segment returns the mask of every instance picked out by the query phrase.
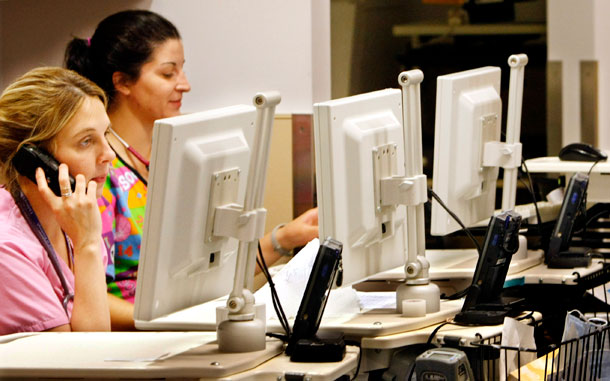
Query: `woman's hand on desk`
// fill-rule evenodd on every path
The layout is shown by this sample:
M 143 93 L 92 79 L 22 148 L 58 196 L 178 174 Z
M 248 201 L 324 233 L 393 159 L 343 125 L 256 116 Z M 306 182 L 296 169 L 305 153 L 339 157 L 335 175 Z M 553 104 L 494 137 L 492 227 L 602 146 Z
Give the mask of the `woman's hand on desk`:
M 316 207 L 308 210 L 281 228 L 277 230 L 276 237 L 279 244 L 284 248 L 288 250 L 292 250 L 297 247 L 305 246 L 310 241 L 318 236 L 318 208 Z
M 312 208 L 301 215 L 292 221 L 277 229 L 275 233 L 277 242 L 284 249 L 290 251 L 297 247 L 304 246 L 310 241 L 318 236 L 318 208 Z M 267 233 L 260 241 L 260 245 L 267 265 L 270 266 L 278 260 L 281 256 L 274 248 L 271 237 L 272 233 Z M 256 273 L 261 271 L 257 264 L 256 269 Z

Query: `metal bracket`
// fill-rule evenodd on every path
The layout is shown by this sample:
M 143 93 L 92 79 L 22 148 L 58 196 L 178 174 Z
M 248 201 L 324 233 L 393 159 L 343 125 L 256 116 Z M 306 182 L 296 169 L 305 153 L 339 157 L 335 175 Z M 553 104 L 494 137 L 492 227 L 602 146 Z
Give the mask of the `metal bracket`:
M 488 167 L 492 167 L 496 166 L 504 168 L 519 168 L 521 164 L 522 143 L 516 143 L 511 144 L 494 141 L 486 143 L 484 147 L 483 166 Z
M 409 206 L 416 206 L 425 203 L 427 200 L 427 180 L 425 175 L 418 175 L 410 178 L 400 177 L 385 178 L 381 180 L 381 202 L 385 205 L 392 205 L 399 204 Z
M 425 175 L 419 175 L 412 177 L 397 176 L 397 168 L 396 145 L 392 143 L 376 147 L 373 152 L 375 193 L 376 205 L 376 210 L 381 211 L 383 207 L 392 207 L 396 205 L 402 205 L 413 206 L 425 203 L 427 200 L 427 184 Z
M 388 204 L 383 203 L 382 196 L 382 179 L 394 177 L 397 173 L 397 145 L 393 143 L 382 145 L 374 148 L 372 153 L 373 163 L 373 170 L 374 180 L 373 178 L 375 200 L 376 204 L 375 207 L 377 212 L 381 212 L 383 206 L 387 206 Z
M 205 242 L 213 242 L 215 238 L 214 225 L 215 216 L 217 207 L 230 204 L 237 204 L 238 196 L 240 173 L 239 167 L 238 168 L 215 172 L 212 177 L 210 185 L 211 186 L 208 207 L 208 213 L 205 228 Z
M 264 237 L 264 232 L 266 213 L 266 209 L 260 208 L 244 212 L 242 205 L 230 204 L 217 207 L 214 220 L 214 236 L 229 237 L 235 238 L 242 242 L 249 243 Z

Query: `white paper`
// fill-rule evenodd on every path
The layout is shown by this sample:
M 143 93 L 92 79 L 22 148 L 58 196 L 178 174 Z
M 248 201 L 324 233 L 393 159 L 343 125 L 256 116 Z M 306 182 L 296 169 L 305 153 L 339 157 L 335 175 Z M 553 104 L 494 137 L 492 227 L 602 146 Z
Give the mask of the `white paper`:
M 396 292 L 357 292 L 361 307 L 363 310 L 384 309 L 396 309 Z
M 274 276 L 273 280 L 276 290 L 285 313 L 288 319 L 294 319 L 298 311 L 319 247 L 319 240 L 315 239 L 311 241 Z M 360 305 L 356 291 L 349 287 L 335 289 L 331 290 L 324 313 L 324 316 L 330 317 L 345 314 L 352 314 L 360 312 Z M 255 301 L 266 303 L 267 314 L 268 318 L 276 318 L 276 314 L 273 308 L 273 304 L 271 299 L 269 285 L 266 284 L 255 293 Z
M 501 346 L 506 346 L 518 348 L 536 349 L 534 334 L 534 327 L 521 322 L 515 319 L 509 317 L 505 317 L 502 334 Z M 536 359 L 536 353 L 523 351 L 512 350 L 502 350 L 500 354 L 499 368 L 500 380 L 505 381 L 506 379 L 505 375 L 510 373 L 517 368 L 519 363 L 522 366 Z M 521 355 L 520 362 L 518 362 L 519 353 Z M 506 355 L 503 353 L 506 351 Z

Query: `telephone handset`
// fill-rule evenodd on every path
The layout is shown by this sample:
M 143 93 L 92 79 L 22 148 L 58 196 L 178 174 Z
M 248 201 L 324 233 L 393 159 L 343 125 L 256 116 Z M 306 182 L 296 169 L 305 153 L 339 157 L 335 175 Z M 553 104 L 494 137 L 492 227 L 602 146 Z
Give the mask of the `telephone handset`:
M 12 162 L 18 172 L 32 181 L 36 183 L 35 171 L 39 167 L 43 169 L 49 188 L 60 198 L 61 192 L 58 180 L 59 162 L 50 154 L 43 149 L 32 145 L 23 145 L 13 157 Z M 75 180 L 71 175 L 69 178 L 72 191 L 75 189 Z

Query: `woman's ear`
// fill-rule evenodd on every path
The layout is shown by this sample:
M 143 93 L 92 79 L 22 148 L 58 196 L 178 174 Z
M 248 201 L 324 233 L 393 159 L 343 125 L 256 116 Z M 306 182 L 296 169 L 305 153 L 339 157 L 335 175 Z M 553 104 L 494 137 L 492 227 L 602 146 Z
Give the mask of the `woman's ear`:
M 112 78 L 113 84 L 116 91 L 116 92 L 121 93 L 121 94 L 126 96 L 130 94 L 130 81 L 125 73 L 119 72 L 118 71 L 113 73 Z

